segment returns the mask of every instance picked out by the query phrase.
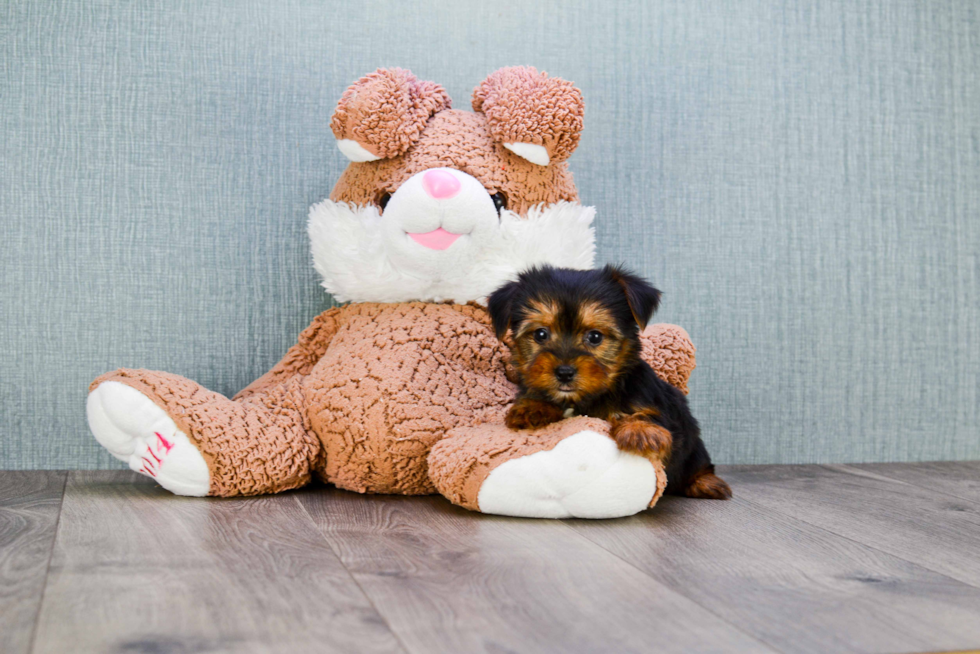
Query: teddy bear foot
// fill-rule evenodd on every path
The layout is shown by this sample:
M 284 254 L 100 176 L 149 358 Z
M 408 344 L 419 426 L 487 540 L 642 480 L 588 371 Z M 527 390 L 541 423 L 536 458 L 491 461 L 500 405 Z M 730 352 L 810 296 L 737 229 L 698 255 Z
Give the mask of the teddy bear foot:
M 606 518 L 632 515 L 647 508 L 656 489 L 656 471 L 647 459 L 619 450 L 609 436 L 586 429 L 564 439 L 553 448 L 510 460 L 490 472 L 479 490 L 478 501 L 481 512 L 501 515 L 556 518 Z
M 633 515 L 653 505 L 662 494 L 667 482 L 660 461 L 621 451 L 608 435 L 609 423 L 591 418 L 571 418 L 535 431 L 512 431 L 501 425 L 485 425 L 454 430 L 433 448 L 428 459 L 430 477 L 440 492 L 455 504 L 485 513 L 522 517 L 553 518 L 612 518 Z
M 97 441 L 117 458 L 127 463 L 132 470 L 152 478 L 164 488 L 177 495 L 206 496 L 210 488 L 210 473 L 204 458 L 184 433 L 180 431 L 167 413 L 141 392 L 120 382 L 104 381 L 90 392 L 87 401 L 87 415 L 90 428 Z

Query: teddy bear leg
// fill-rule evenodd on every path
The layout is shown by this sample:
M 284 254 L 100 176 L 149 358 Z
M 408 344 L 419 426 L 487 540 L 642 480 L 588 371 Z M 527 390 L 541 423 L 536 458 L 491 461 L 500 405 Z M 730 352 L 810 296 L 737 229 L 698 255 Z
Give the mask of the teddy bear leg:
M 609 424 L 598 419 L 579 417 L 564 420 L 539 430 L 511 430 L 502 425 L 484 425 L 453 430 L 433 447 L 428 459 L 429 475 L 439 492 L 456 504 L 472 510 L 510 516 L 548 518 L 612 518 L 632 515 L 653 505 L 663 493 L 667 483 L 661 461 L 621 451 L 609 436 Z
M 175 494 L 197 496 L 211 495 L 224 496 L 251 495 L 275 492 L 308 484 L 313 465 L 321 450 L 319 440 L 309 432 L 302 401 L 301 378 L 293 378 L 240 401 L 233 401 L 180 376 L 154 371 L 121 369 L 102 376 L 92 383 L 87 403 L 88 422 L 95 438 L 115 456 L 128 463 L 131 469 L 153 478 L 162 486 Z

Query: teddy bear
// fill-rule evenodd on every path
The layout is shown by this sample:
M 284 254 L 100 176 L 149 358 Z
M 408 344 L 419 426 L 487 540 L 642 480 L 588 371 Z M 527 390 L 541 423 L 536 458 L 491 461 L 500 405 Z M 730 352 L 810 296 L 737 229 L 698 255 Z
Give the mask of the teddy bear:
M 362 493 L 441 494 L 451 502 L 475 511 L 513 516 L 606 518 L 630 515 L 654 505 L 668 484 L 661 462 L 618 450 L 603 420 L 573 416 L 539 430 L 512 431 L 502 421 L 516 393 L 506 347 L 496 337 L 485 308 L 485 297 L 528 267 L 539 263 L 587 270 L 594 263 L 594 208 L 582 204 L 566 161 L 579 144 L 585 110 L 581 92 L 571 83 L 528 67 L 508 67 L 492 73 L 473 91 L 471 111 L 453 109 L 445 89 L 399 68 L 380 69 L 356 81 L 342 96 L 329 123 L 341 153 L 351 160 L 328 198 L 310 209 L 308 227 L 314 264 L 326 289 L 340 304 L 316 317 L 278 364 L 231 399 L 173 373 L 119 368 L 92 381 L 87 400 L 87 421 L 97 441 L 116 457 L 177 495 L 241 496 L 275 493 L 307 485 L 314 475 L 341 488 Z M 692 342 L 680 326 L 652 325 L 643 332 L 643 356 L 663 378 L 684 391 L 695 362 Z

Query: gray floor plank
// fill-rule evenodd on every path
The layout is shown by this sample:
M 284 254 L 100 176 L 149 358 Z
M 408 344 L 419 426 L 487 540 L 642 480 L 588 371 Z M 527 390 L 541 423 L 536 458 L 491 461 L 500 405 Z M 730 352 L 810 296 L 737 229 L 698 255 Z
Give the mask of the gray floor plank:
M 763 652 L 772 650 L 577 534 L 560 522 L 503 518 L 466 512 L 437 497 L 408 498 L 364 496 L 322 488 L 300 491 L 299 498 L 332 546 L 407 648 L 414 652 Z
M 971 501 L 980 503 L 980 462 L 973 461 L 969 462 L 942 462 L 866 464 L 842 466 L 842 469 L 855 469 L 877 474 Z
M 253 652 L 403 652 L 393 635 L 291 495 L 225 500 L 175 497 L 143 478 L 129 472 L 70 473 L 35 642 L 35 652 Z
M 666 497 L 654 510 L 620 521 L 572 521 L 569 527 L 759 639 L 783 652 L 902 652 L 962 648 L 980 643 L 980 590 L 827 531 L 744 501 L 742 484 L 737 484 L 732 502 L 715 502 Z
M 0 653 L 17 654 L 29 651 L 34 627 L 41 604 L 67 472 L 51 471 L 0 471 Z
M 837 469 L 831 466 L 733 466 L 725 469 L 726 479 L 738 488 L 738 496 L 751 502 L 825 529 L 980 588 L 980 505 L 872 473 L 844 467 Z

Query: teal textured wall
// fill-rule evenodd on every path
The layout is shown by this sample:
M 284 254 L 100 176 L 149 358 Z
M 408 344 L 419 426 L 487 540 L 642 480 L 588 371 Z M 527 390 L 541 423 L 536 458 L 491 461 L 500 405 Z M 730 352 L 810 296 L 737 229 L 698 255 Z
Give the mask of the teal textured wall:
M 584 200 L 596 206 L 599 262 L 627 262 L 667 292 L 660 319 L 685 326 L 700 349 L 691 395 L 714 457 L 721 462 L 809 462 L 980 458 L 980 301 L 980 6 L 971 1 L 839 0 L 835 2 L 757 1 L 496 2 L 483 4 L 442 0 L 330 4 L 298 1 L 62 2 L 11 0 L 0 4 L 0 273 L 0 468 L 107 467 L 117 465 L 88 435 L 83 410 L 87 384 L 95 375 L 118 366 L 155 368 L 183 374 L 230 395 L 272 366 L 312 317 L 329 305 L 311 266 L 305 231 L 307 207 L 328 193 L 344 165 L 327 125 L 333 106 L 348 83 L 379 66 L 399 65 L 445 85 L 460 107 L 484 75 L 503 65 L 530 64 L 576 82 L 587 99 L 586 131 L 571 164 Z

